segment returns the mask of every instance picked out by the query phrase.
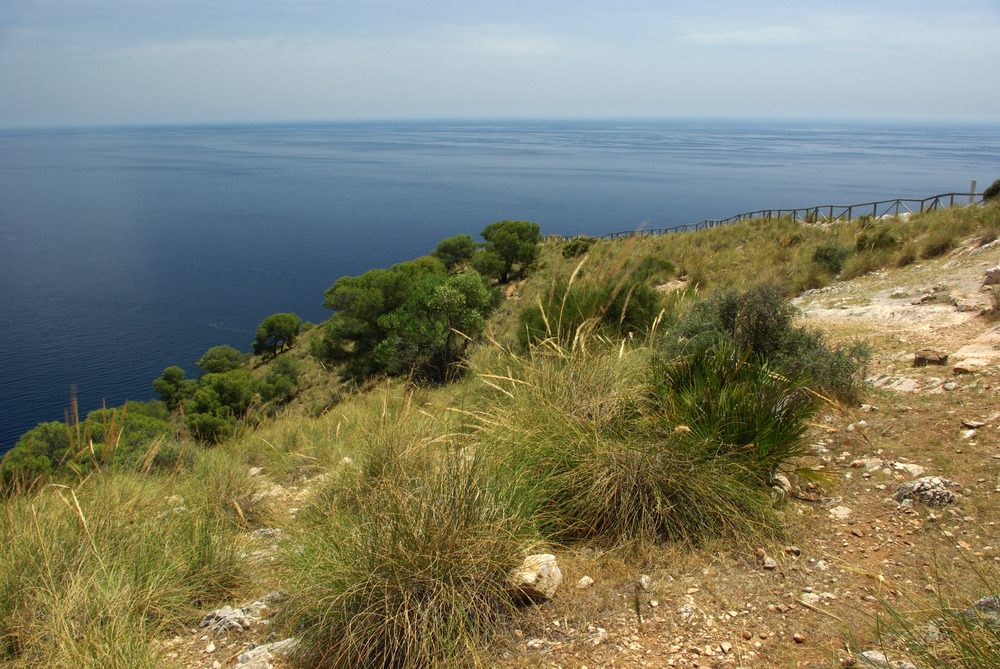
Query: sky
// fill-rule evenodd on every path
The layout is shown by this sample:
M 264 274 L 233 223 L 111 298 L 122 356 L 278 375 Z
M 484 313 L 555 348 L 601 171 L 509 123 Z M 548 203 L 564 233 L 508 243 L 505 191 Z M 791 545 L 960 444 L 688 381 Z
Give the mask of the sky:
M 797 1 L 501 0 L 0 0 L 0 128 L 405 119 L 534 119 L 771 118 L 1000 122 L 1000 87 L 995 84 L 1000 58 L 1000 0 Z

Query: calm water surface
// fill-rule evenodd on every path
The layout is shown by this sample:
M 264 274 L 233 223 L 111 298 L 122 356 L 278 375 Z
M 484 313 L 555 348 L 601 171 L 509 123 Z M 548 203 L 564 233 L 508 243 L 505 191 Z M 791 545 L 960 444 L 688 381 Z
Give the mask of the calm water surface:
M 75 383 L 82 411 L 154 396 L 150 382 L 172 363 L 195 375 L 194 363 L 209 346 L 226 343 L 248 351 L 258 323 L 271 313 L 288 310 L 316 323 L 326 317 L 322 292 L 339 278 L 426 254 L 442 238 L 461 233 L 476 235 L 489 223 L 503 218 L 537 221 L 545 234 L 597 234 L 640 227 L 666 227 L 763 208 L 855 203 L 967 190 L 971 179 L 979 179 L 980 190 L 1000 176 L 1000 126 L 929 127 L 775 123 L 435 123 L 431 122 L 48 131 L 0 131 L 0 443 L 1 453 L 39 421 L 61 420 Z

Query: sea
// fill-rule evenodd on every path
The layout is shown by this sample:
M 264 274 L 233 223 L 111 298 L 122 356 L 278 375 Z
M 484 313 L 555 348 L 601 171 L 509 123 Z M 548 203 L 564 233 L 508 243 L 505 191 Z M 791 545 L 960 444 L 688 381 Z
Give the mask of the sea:
M 761 209 L 853 204 L 900 197 L 919 198 L 946 192 L 967 192 L 975 178 L 980 191 L 1000 176 L 1000 125 L 672 120 L 668 121 L 512 122 L 444 121 L 0 130 L 0 454 L 38 422 L 64 420 L 74 386 L 81 412 L 156 397 L 150 383 L 170 364 L 196 375 L 195 361 L 211 346 L 225 344 L 249 351 L 257 324 L 274 312 L 291 312 L 316 323 L 330 315 L 322 306 L 324 291 L 340 278 L 427 254 L 442 239 L 464 232 L 477 237 L 487 224 L 504 219 L 537 221 L 544 234 L 594 235 L 641 228 L 664 228 Z

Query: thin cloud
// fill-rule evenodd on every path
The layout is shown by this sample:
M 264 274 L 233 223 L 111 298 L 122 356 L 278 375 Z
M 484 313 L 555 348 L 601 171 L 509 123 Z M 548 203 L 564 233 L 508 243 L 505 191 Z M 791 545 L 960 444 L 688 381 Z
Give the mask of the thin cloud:
M 556 43 L 543 38 L 493 37 L 480 37 L 473 40 L 472 50 L 481 54 L 499 56 L 545 56 L 557 53 L 563 49 Z

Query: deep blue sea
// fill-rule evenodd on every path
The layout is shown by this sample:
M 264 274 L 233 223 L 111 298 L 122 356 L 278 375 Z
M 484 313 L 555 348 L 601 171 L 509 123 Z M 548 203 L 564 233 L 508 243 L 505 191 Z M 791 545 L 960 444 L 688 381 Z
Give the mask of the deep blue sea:
M 195 361 L 211 346 L 224 343 L 249 351 L 256 325 L 272 312 L 291 311 L 315 323 L 326 317 L 322 292 L 337 279 L 425 254 L 442 238 L 461 233 L 477 235 L 487 224 L 506 218 L 539 222 L 544 233 L 593 235 L 640 227 L 667 227 L 764 208 L 854 203 L 968 190 L 971 179 L 979 179 L 979 191 L 1000 176 L 1000 125 L 948 127 L 798 123 L 796 122 L 433 122 L 0 131 L 0 454 L 39 421 L 62 420 L 75 384 L 82 411 L 155 397 L 150 382 L 173 363 L 196 375 Z

